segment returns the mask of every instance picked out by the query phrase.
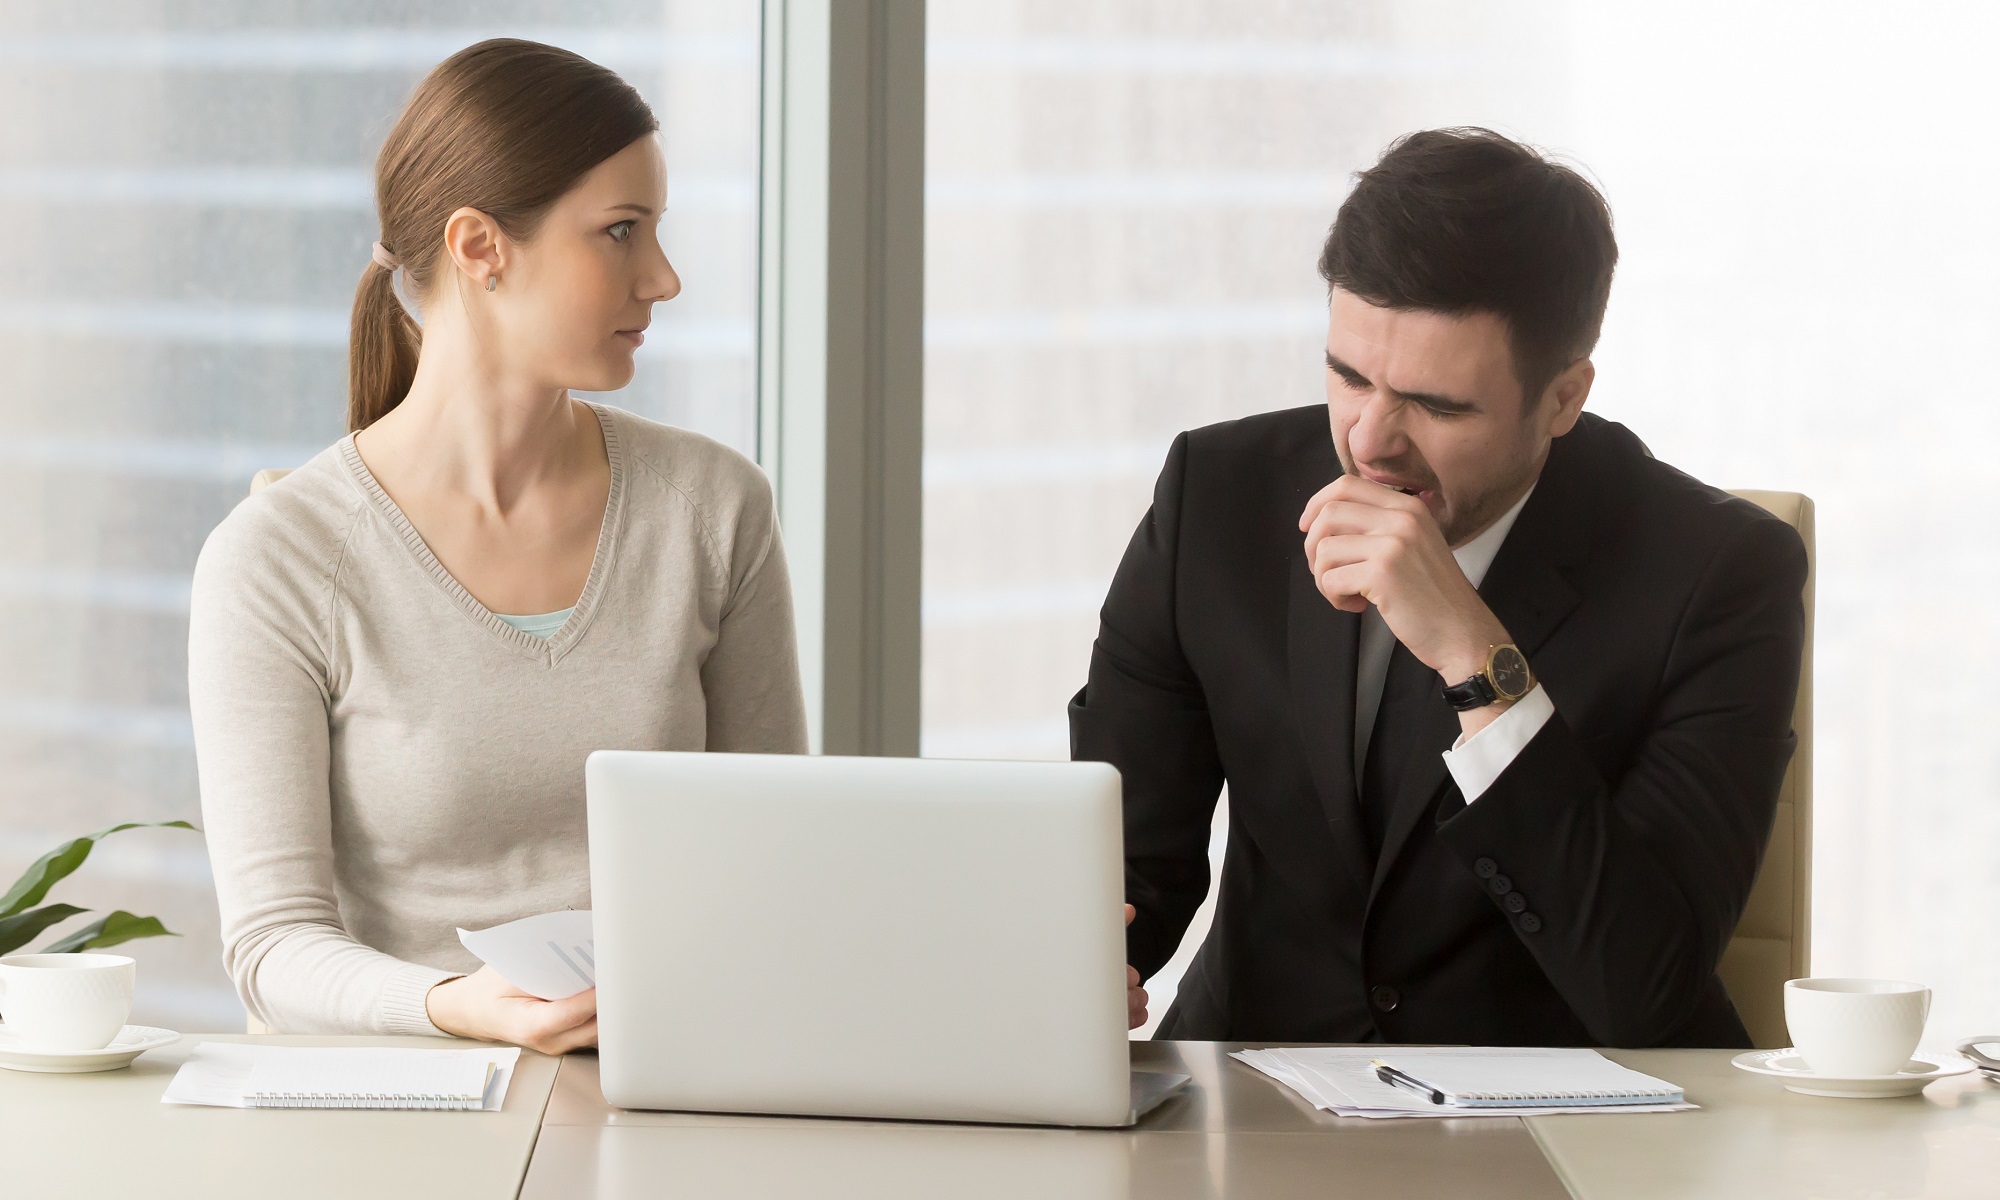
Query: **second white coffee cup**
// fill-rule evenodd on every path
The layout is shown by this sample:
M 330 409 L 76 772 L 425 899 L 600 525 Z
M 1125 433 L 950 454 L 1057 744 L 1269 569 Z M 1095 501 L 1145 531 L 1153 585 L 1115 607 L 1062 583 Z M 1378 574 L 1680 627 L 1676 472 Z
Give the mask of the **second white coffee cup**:
M 1920 984 L 1904 981 L 1850 978 L 1808 978 L 1791 980 L 1784 987 L 1786 1019 L 1795 1049 L 1815 1073 L 1829 1077 L 1850 1078 L 1893 1075 L 1906 1066 L 1924 1031 L 1931 999 L 1930 989 Z
M 4 1027 L 25 1049 L 43 1051 L 85 1051 L 104 1048 L 119 1034 L 129 1014 L 134 992 L 136 964 L 130 957 L 97 953 L 21 954 L 0 959 L 0 1017 L 4 1017 Z

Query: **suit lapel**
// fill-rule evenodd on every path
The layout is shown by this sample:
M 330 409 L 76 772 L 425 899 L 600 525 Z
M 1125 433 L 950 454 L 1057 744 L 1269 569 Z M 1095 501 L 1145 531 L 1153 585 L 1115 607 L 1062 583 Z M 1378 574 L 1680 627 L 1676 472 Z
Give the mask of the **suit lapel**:
M 1579 560 L 1589 548 L 1586 508 L 1574 499 L 1573 456 L 1553 450 L 1541 480 L 1493 562 L 1479 592 L 1532 665 L 1535 655 L 1578 604 L 1580 595 L 1558 567 Z M 1441 697 L 1410 749 L 1416 759 L 1404 772 L 1402 789 L 1393 806 L 1381 856 L 1373 872 L 1370 895 L 1379 890 L 1419 824 L 1429 813 L 1449 774 L 1442 755 L 1455 742 L 1460 729 L 1457 715 Z
M 1359 883 L 1369 878 L 1370 868 L 1354 783 L 1353 736 L 1359 615 L 1337 610 L 1320 594 L 1302 556 L 1290 568 L 1288 655 L 1290 685 L 1303 748 L 1332 839 L 1338 848 L 1345 877 Z

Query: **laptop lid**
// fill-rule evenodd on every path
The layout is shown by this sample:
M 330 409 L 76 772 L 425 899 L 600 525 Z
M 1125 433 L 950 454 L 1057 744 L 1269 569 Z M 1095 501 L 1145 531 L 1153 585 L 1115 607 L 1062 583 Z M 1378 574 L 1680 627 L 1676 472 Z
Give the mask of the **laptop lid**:
M 1133 1113 L 1125 1019 L 1120 780 L 1109 765 L 607 751 L 591 754 L 586 769 L 603 1092 L 619 1107 L 1086 1125 L 1125 1125 Z

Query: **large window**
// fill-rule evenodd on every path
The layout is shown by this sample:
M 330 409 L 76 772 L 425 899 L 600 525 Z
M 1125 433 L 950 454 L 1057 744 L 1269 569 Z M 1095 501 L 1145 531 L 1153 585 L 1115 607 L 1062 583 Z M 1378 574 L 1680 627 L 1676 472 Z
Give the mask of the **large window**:
M 2000 552 L 1987 527 L 1998 400 L 1992 363 L 2000 254 L 1987 210 L 2000 165 L 1990 134 L 1996 104 L 1982 57 L 2000 18 L 1976 3 L 1873 8 L 1782 3 L 1649 6 L 1383 1 L 1304 5 L 1268 0 L 1166 5 L 1134 0 L 1086 5 L 931 0 L 923 749 L 935 755 L 1067 756 L 1064 703 L 1084 679 L 1097 608 L 1174 432 L 1211 421 L 1320 401 L 1324 295 L 1313 261 L 1349 178 L 1399 133 L 1431 125 L 1484 124 L 1573 156 L 1608 192 L 1622 246 L 1592 408 L 1635 429 L 1661 457 L 1717 485 L 1805 491 L 1819 503 L 1815 966 L 1819 972 L 1917 977 L 1937 988 L 1933 1042 L 1992 1024 L 2000 1005 L 1999 906 L 2000 787 L 1985 695 L 2000 666 Z M 1156 985 L 1160 1011 L 1206 919 Z
M 344 433 L 344 356 L 349 304 L 376 234 L 370 173 L 375 149 L 416 80 L 441 58 L 483 37 L 512 34 L 564 45 L 620 71 L 647 95 L 661 117 L 670 175 L 666 247 L 686 281 L 683 296 L 660 310 L 634 383 L 612 402 L 754 450 L 759 9 L 757 3 L 565 2 L 58 4 L 0 0 L 0 325 L 0 696 L 0 882 L 62 838 L 124 820 L 199 818 L 185 684 L 187 586 L 198 547 L 262 467 L 294 467 Z M 57 895 L 160 914 L 183 938 L 131 944 L 143 967 L 135 1019 L 203 1031 L 240 1026 L 242 1012 L 221 972 L 214 900 L 201 840 L 186 833 L 121 834 Z
M 1933 1041 L 1986 1024 L 2000 1007 L 1998 932 L 2000 799 L 1983 696 L 2000 666 L 1999 556 L 1986 532 L 2000 254 L 1986 210 L 1997 176 L 1987 64 L 2000 13 L 1970 2 L 1882 8 L 1702 0 L 1674 11 L 1573 2 L 1151 0 L 929 0 L 922 749 L 932 755 L 1064 758 L 1064 703 L 1084 679 L 1097 608 L 1174 432 L 1257 411 L 1320 402 L 1324 292 L 1312 263 L 1350 177 L 1398 133 L 1435 124 L 1486 124 L 1573 156 L 1606 188 L 1624 253 L 1598 362 L 1595 410 L 1631 425 L 1663 458 L 1721 486 L 1801 490 L 1819 502 L 1815 965 L 1821 972 L 1912 976 L 1937 987 Z M 756 0 L 456 0 L 0 3 L 0 670 L 0 881 L 63 837 L 121 820 L 197 816 L 184 675 L 187 585 L 196 550 L 262 466 L 294 466 L 342 433 L 346 313 L 374 231 L 368 164 L 404 96 L 429 65 L 478 38 L 507 32 L 568 45 L 627 74 L 661 112 L 671 178 L 666 238 L 688 288 L 664 309 L 622 405 L 753 448 L 757 440 L 759 5 Z M 72 885 L 76 899 L 159 913 L 186 937 L 134 945 L 145 966 L 138 1018 L 190 1029 L 229 1028 L 241 1014 L 219 970 L 213 894 L 197 837 L 143 832 L 110 843 Z M 1162 1012 L 1201 926 L 1156 985 Z

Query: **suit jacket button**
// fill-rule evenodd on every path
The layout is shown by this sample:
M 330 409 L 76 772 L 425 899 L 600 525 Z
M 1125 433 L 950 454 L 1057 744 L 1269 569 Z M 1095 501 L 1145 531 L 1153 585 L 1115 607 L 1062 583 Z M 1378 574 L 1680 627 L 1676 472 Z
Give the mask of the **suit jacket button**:
M 1490 879 L 1498 873 L 1497 863 L 1491 858 L 1482 857 L 1475 861 L 1474 868 L 1475 875 L 1481 879 Z
M 1503 874 L 1496 874 L 1488 879 L 1487 885 L 1494 895 L 1503 895 L 1513 891 L 1513 884 L 1510 878 Z
M 1509 892 L 1502 899 L 1503 906 L 1508 912 L 1517 914 L 1525 911 L 1527 903 L 1523 894 L 1516 892 Z
M 1534 913 L 1523 913 L 1518 919 L 1518 926 L 1523 932 L 1531 934 L 1538 932 L 1542 927 L 1542 920 Z
M 1390 1012 L 1396 1009 L 1400 1002 L 1400 996 L 1395 988 L 1387 986 L 1377 986 L 1370 992 L 1370 999 L 1373 1007 L 1382 1012 Z

